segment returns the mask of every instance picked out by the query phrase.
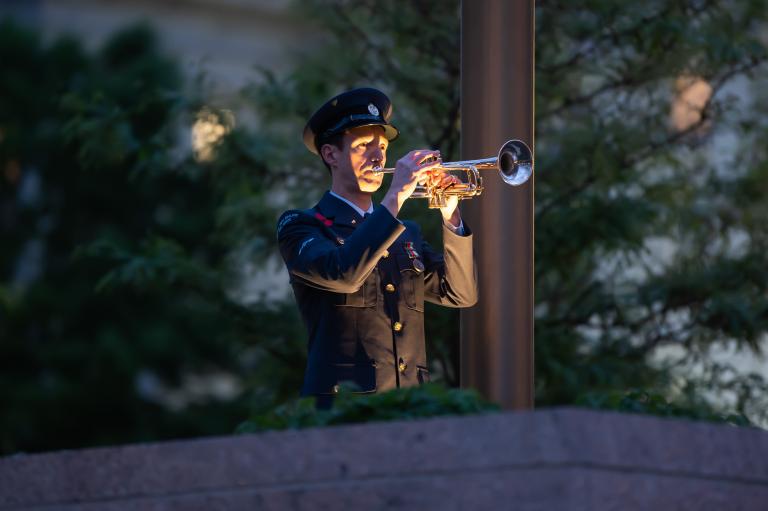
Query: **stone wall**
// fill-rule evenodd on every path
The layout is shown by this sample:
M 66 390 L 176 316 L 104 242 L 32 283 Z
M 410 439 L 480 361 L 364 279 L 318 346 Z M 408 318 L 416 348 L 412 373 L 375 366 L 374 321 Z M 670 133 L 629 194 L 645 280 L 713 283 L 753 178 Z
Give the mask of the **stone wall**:
M 0 510 L 145 510 L 420 509 L 620 510 L 661 509 L 692 510 L 768 510 L 768 431 L 705 423 L 564 408 L 539 411 L 347 426 L 40 454 L 0 458 Z

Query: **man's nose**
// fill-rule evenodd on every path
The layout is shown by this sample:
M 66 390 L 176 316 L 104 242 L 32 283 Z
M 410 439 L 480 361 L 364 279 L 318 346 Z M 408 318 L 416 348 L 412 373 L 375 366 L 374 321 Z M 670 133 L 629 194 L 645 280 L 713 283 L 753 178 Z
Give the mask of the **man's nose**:
M 384 154 L 383 150 L 379 147 L 375 147 L 372 151 L 370 155 L 371 160 L 380 162 L 384 159 Z

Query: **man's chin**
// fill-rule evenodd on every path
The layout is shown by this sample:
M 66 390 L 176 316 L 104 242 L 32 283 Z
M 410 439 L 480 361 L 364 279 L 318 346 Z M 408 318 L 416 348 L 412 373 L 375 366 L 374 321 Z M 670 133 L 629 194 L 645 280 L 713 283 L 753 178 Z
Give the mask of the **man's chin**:
M 361 178 L 358 182 L 360 191 L 364 193 L 373 193 L 377 191 L 381 186 L 382 182 L 381 178 L 375 178 L 369 179 L 365 178 Z

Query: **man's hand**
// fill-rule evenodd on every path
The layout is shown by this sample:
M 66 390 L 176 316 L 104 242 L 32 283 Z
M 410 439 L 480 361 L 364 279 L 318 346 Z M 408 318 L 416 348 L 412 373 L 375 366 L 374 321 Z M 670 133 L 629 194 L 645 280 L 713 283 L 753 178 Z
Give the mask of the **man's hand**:
M 446 196 L 446 206 L 440 209 L 443 218 L 445 222 L 451 224 L 454 228 L 458 228 L 461 224 L 461 220 L 460 213 L 458 209 L 459 198 L 453 194 Z M 455 184 L 463 183 L 457 176 L 441 172 L 431 175 L 432 185 L 442 189 L 446 189 Z
M 398 160 L 390 187 L 381 203 L 387 207 L 392 215 L 396 216 L 403 204 L 413 193 L 417 185 L 426 181 L 429 177 L 429 173 L 441 163 L 439 151 L 423 150 L 413 150 Z

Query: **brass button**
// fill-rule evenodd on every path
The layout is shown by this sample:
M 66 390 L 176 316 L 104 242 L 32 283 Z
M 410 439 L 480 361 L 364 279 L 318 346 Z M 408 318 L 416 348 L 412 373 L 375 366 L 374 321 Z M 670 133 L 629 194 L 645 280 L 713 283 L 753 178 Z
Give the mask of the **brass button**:
M 333 393 L 338 393 L 340 389 L 339 385 L 337 384 L 338 385 L 334 385 L 332 389 Z
M 389 251 L 385 249 L 385 250 L 382 256 L 383 258 L 387 258 L 389 255 Z
M 398 370 L 399 368 L 400 373 L 404 373 L 407 367 L 407 366 L 406 362 L 402 359 L 400 359 L 400 361 L 398 365 Z
M 385 286 L 385 290 L 390 293 L 392 293 L 395 291 L 395 287 L 394 285 L 390 283 Z
M 403 327 L 402 323 L 398 322 L 396 322 L 393 324 L 393 328 L 395 332 L 397 332 L 401 331 Z

